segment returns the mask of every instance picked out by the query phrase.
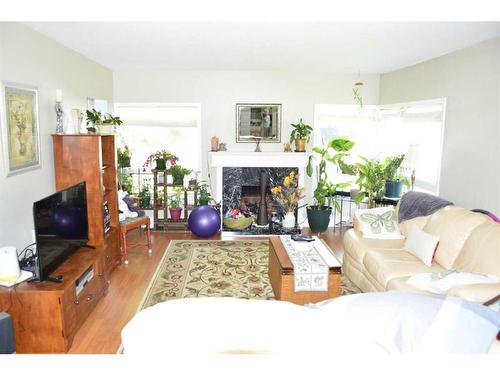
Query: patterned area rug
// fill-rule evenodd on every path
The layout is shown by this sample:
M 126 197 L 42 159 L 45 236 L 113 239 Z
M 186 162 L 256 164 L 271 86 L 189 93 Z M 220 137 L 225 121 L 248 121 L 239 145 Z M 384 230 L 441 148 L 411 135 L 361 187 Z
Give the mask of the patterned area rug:
M 160 302 L 180 298 L 205 297 L 233 297 L 249 299 L 262 299 L 273 300 L 274 296 L 268 277 L 268 262 L 269 240 L 261 240 L 208 241 L 204 240 L 172 240 L 161 261 L 145 296 L 141 309 L 148 307 Z M 342 276 L 341 289 L 341 296 L 360 292 L 348 279 Z

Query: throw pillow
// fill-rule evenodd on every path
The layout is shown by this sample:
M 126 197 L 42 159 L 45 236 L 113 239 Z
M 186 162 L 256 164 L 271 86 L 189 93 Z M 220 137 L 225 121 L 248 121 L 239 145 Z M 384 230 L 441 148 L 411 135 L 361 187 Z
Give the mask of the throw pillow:
M 500 281 L 498 277 L 479 273 L 473 273 L 460 270 L 452 270 L 454 269 L 441 272 L 425 273 L 417 274 L 409 278 L 406 282 L 410 285 L 423 290 L 438 294 L 446 294 L 451 288 L 455 286 L 477 284 L 488 284 L 497 283 Z
M 416 226 L 412 226 L 410 230 L 404 246 L 405 250 L 409 252 L 419 258 L 426 266 L 431 267 L 433 258 L 439 242 L 439 237 L 427 233 L 420 229 Z
M 393 207 L 377 207 L 379 208 L 367 209 L 358 209 L 355 214 L 356 219 L 359 225 L 359 229 L 363 234 L 363 236 L 369 238 L 392 239 L 400 239 L 404 238 L 401 234 L 399 230 L 394 209 Z

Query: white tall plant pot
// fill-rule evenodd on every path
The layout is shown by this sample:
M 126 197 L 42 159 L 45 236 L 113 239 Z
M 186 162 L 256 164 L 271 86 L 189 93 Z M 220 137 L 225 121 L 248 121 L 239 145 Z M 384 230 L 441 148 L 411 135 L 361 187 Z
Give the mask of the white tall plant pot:
M 295 216 L 293 212 L 288 212 L 285 216 L 282 221 L 282 227 L 285 228 L 294 228 L 295 226 Z

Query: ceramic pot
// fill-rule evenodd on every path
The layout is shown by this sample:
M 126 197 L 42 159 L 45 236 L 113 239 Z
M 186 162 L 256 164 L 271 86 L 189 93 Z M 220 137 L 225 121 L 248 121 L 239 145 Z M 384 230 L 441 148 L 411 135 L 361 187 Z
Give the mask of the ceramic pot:
M 98 128 L 99 134 L 107 135 L 114 134 L 115 132 L 115 125 L 106 125 L 100 124 L 102 125 L 98 125 Z
M 295 152 L 305 152 L 306 150 L 306 146 L 307 140 L 305 139 L 295 139 Z
M 292 212 L 287 212 L 282 221 L 282 227 L 285 228 L 295 228 L 295 214 Z
M 326 231 L 330 222 L 330 218 L 332 211 L 331 207 L 325 206 L 317 207 L 319 206 L 309 206 L 307 209 L 307 216 L 311 232 L 316 233 L 321 233 Z
M 130 165 L 131 157 L 127 156 L 123 156 L 118 159 L 119 168 L 120 167 L 130 167 Z
M 177 185 L 182 186 L 184 183 L 184 175 L 172 175 L 173 181 L 173 185 Z
M 156 166 L 155 170 L 165 170 L 166 168 L 166 160 L 164 159 L 157 159 L 155 160 Z
M 174 221 L 179 221 L 181 216 L 182 209 L 180 208 L 169 208 L 171 219 Z
M 385 186 L 385 196 L 389 198 L 399 198 L 402 196 L 403 192 L 403 182 L 401 181 L 386 181 Z

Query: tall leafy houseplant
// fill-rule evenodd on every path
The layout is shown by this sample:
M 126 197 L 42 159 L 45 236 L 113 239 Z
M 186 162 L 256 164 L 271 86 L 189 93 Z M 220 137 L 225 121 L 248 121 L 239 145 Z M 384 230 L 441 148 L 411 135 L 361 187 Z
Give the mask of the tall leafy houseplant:
M 354 143 L 348 139 L 343 137 L 339 137 L 329 141 L 324 148 L 316 147 L 312 148 L 315 155 L 310 155 L 306 171 L 308 176 L 312 177 L 314 169 L 316 168 L 317 186 L 314 192 L 314 199 L 316 204 L 308 206 L 307 211 L 308 222 L 312 232 L 325 232 L 328 226 L 332 210 L 332 204 L 338 205 L 334 198 L 334 194 L 337 189 L 349 187 L 349 183 L 338 183 L 336 184 L 331 182 L 327 172 L 327 167 L 329 163 L 336 165 L 345 157 L 347 156 L 354 145 Z
M 306 144 L 309 142 L 310 138 L 313 128 L 309 125 L 304 123 L 301 117 L 299 124 L 290 124 L 294 128 L 292 131 L 290 137 L 290 143 L 295 142 L 295 152 L 305 152 L 306 148 Z
M 373 208 L 375 203 L 375 199 L 382 197 L 385 182 L 384 178 L 385 170 L 385 163 L 381 162 L 376 159 L 369 159 L 360 155 L 359 157 L 362 161 L 355 164 L 358 171 L 358 176 L 356 183 L 360 188 L 361 192 L 356 195 L 355 200 L 357 204 L 361 203 L 367 196 L 368 199 L 368 207 Z

